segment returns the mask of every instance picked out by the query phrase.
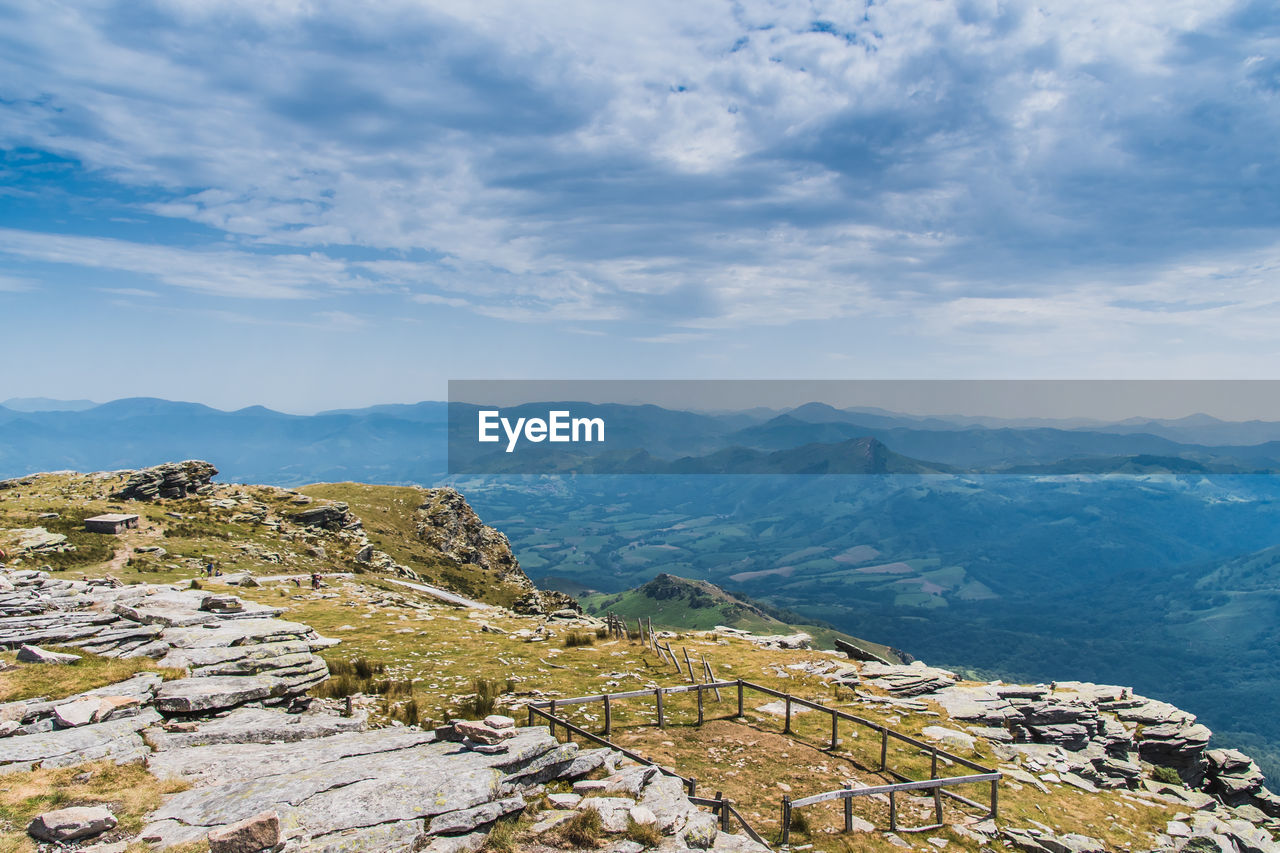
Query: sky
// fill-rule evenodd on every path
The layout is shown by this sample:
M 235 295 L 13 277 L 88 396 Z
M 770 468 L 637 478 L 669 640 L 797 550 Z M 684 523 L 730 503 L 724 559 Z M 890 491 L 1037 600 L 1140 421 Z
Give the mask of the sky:
M 1278 378 L 1280 294 L 1280 7 L 1268 2 L 1046 0 L 1042 2 L 587 2 L 76 2 L 0 0 L 0 361 L 0 395 L 98 399 L 152 395 L 231 408 L 257 403 L 293 412 L 444 397 L 447 379 L 682 378 Z

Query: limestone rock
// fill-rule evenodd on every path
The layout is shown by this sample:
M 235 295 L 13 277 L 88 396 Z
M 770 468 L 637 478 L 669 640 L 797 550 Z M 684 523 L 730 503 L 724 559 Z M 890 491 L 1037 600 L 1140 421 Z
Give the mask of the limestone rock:
M 492 823 L 500 817 L 523 809 L 526 804 L 522 796 L 517 795 L 512 797 L 488 802 L 472 808 L 448 813 L 431 818 L 427 834 L 436 835 L 455 835 L 472 832 L 478 828 Z
M 197 460 L 189 460 L 182 462 L 167 463 L 134 472 L 120 489 L 111 495 L 112 499 L 149 501 L 159 498 L 180 498 L 201 492 L 209 487 L 212 479 L 219 471 L 209 463 Z
M 49 664 L 73 664 L 79 661 L 81 657 L 73 654 L 49 651 L 33 645 L 22 645 L 17 654 L 17 661 L 26 663 Z
M 167 682 L 157 692 L 155 702 L 157 709 L 165 713 L 183 714 L 231 708 L 246 703 L 283 695 L 285 690 L 278 680 L 267 676 L 211 676 L 198 678 L 190 678 Z
M 241 821 L 211 831 L 208 835 L 210 853 L 259 853 L 264 850 L 273 848 L 282 841 L 279 815 L 274 811 L 266 811 Z
M 108 809 L 100 807 L 73 807 L 44 813 L 33 819 L 27 827 L 28 834 L 40 840 L 54 842 L 74 841 L 95 836 L 114 828 L 118 821 Z

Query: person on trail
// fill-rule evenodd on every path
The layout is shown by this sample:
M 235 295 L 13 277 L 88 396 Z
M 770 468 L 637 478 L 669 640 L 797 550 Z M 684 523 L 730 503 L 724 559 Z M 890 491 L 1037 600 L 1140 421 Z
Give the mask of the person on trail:
M 319 573 L 312 573 L 311 578 L 311 585 L 313 589 L 320 589 L 322 584 L 321 583 L 321 577 Z

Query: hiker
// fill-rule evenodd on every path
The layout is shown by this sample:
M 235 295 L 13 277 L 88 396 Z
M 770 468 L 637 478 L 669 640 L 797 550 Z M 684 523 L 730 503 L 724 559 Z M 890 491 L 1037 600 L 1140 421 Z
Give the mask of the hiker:
M 312 573 L 311 578 L 311 585 L 312 589 L 320 589 L 322 585 L 321 582 L 321 577 L 319 573 Z

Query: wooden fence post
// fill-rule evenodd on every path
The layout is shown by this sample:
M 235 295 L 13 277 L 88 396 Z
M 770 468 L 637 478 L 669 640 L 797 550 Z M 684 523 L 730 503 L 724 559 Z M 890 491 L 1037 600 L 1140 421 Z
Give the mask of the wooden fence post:
M 792 699 L 790 694 L 785 694 L 785 717 L 784 734 L 791 734 Z
M 942 790 L 941 786 L 934 788 L 934 800 L 935 822 L 940 825 L 943 823 L 943 813 Z
M 889 737 L 888 728 L 882 727 L 881 730 L 882 734 L 880 764 L 880 771 L 885 771 L 887 768 L 887 753 Z
M 697 777 L 691 776 L 688 781 L 688 788 L 689 792 L 688 796 L 692 797 L 696 796 L 697 786 Z
M 696 678 L 693 671 L 687 647 L 683 647 L 682 650 L 684 656 L 690 682 L 692 683 L 696 683 Z
M 990 818 L 995 819 L 998 817 L 999 796 L 998 791 L 998 780 L 992 780 L 990 784 L 991 786 L 991 792 L 990 796 L 991 804 Z
M 844 814 L 844 833 L 852 833 L 853 829 L 853 795 L 844 796 L 843 808 Z M 845 789 L 852 791 L 854 784 L 850 781 L 845 781 Z
M 790 797 L 784 794 L 781 804 L 781 810 L 780 823 L 781 827 L 780 844 L 785 847 L 789 845 L 790 837 Z
M 655 692 L 657 709 L 657 724 L 660 729 L 664 728 L 663 705 L 663 692 L 661 688 L 656 688 Z
M 609 694 L 605 694 L 603 702 L 604 706 L 604 735 L 608 737 L 611 733 L 611 698 Z
M 896 791 L 891 790 L 889 793 L 889 810 L 890 832 L 897 832 L 897 814 Z
M 740 718 L 744 716 L 744 686 L 743 681 L 740 677 L 737 681 L 737 710 L 736 717 Z
M 702 659 L 705 675 L 708 683 L 713 683 L 718 680 L 711 665 L 703 654 Z M 717 703 L 721 701 L 721 695 L 718 686 L 714 691 Z
M 717 791 L 715 799 L 717 800 L 716 810 L 720 819 L 720 831 L 729 832 L 729 811 L 725 808 L 726 802 L 723 796 L 723 792 Z
M 938 760 L 939 760 L 937 747 L 936 748 L 931 749 L 931 766 L 930 779 L 934 779 L 938 778 L 937 774 L 938 768 Z
M 830 750 L 834 752 L 838 747 L 839 743 L 838 734 L 838 715 L 832 710 L 831 717 L 831 735 Z
M 703 685 L 697 685 L 696 693 L 697 695 L 697 704 L 698 718 L 697 725 L 700 726 L 704 723 L 704 708 Z
M 528 707 L 528 726 L 533 726 L 534 722 L 535 715 L 535 711 L 533 706 L 531 703 Z

